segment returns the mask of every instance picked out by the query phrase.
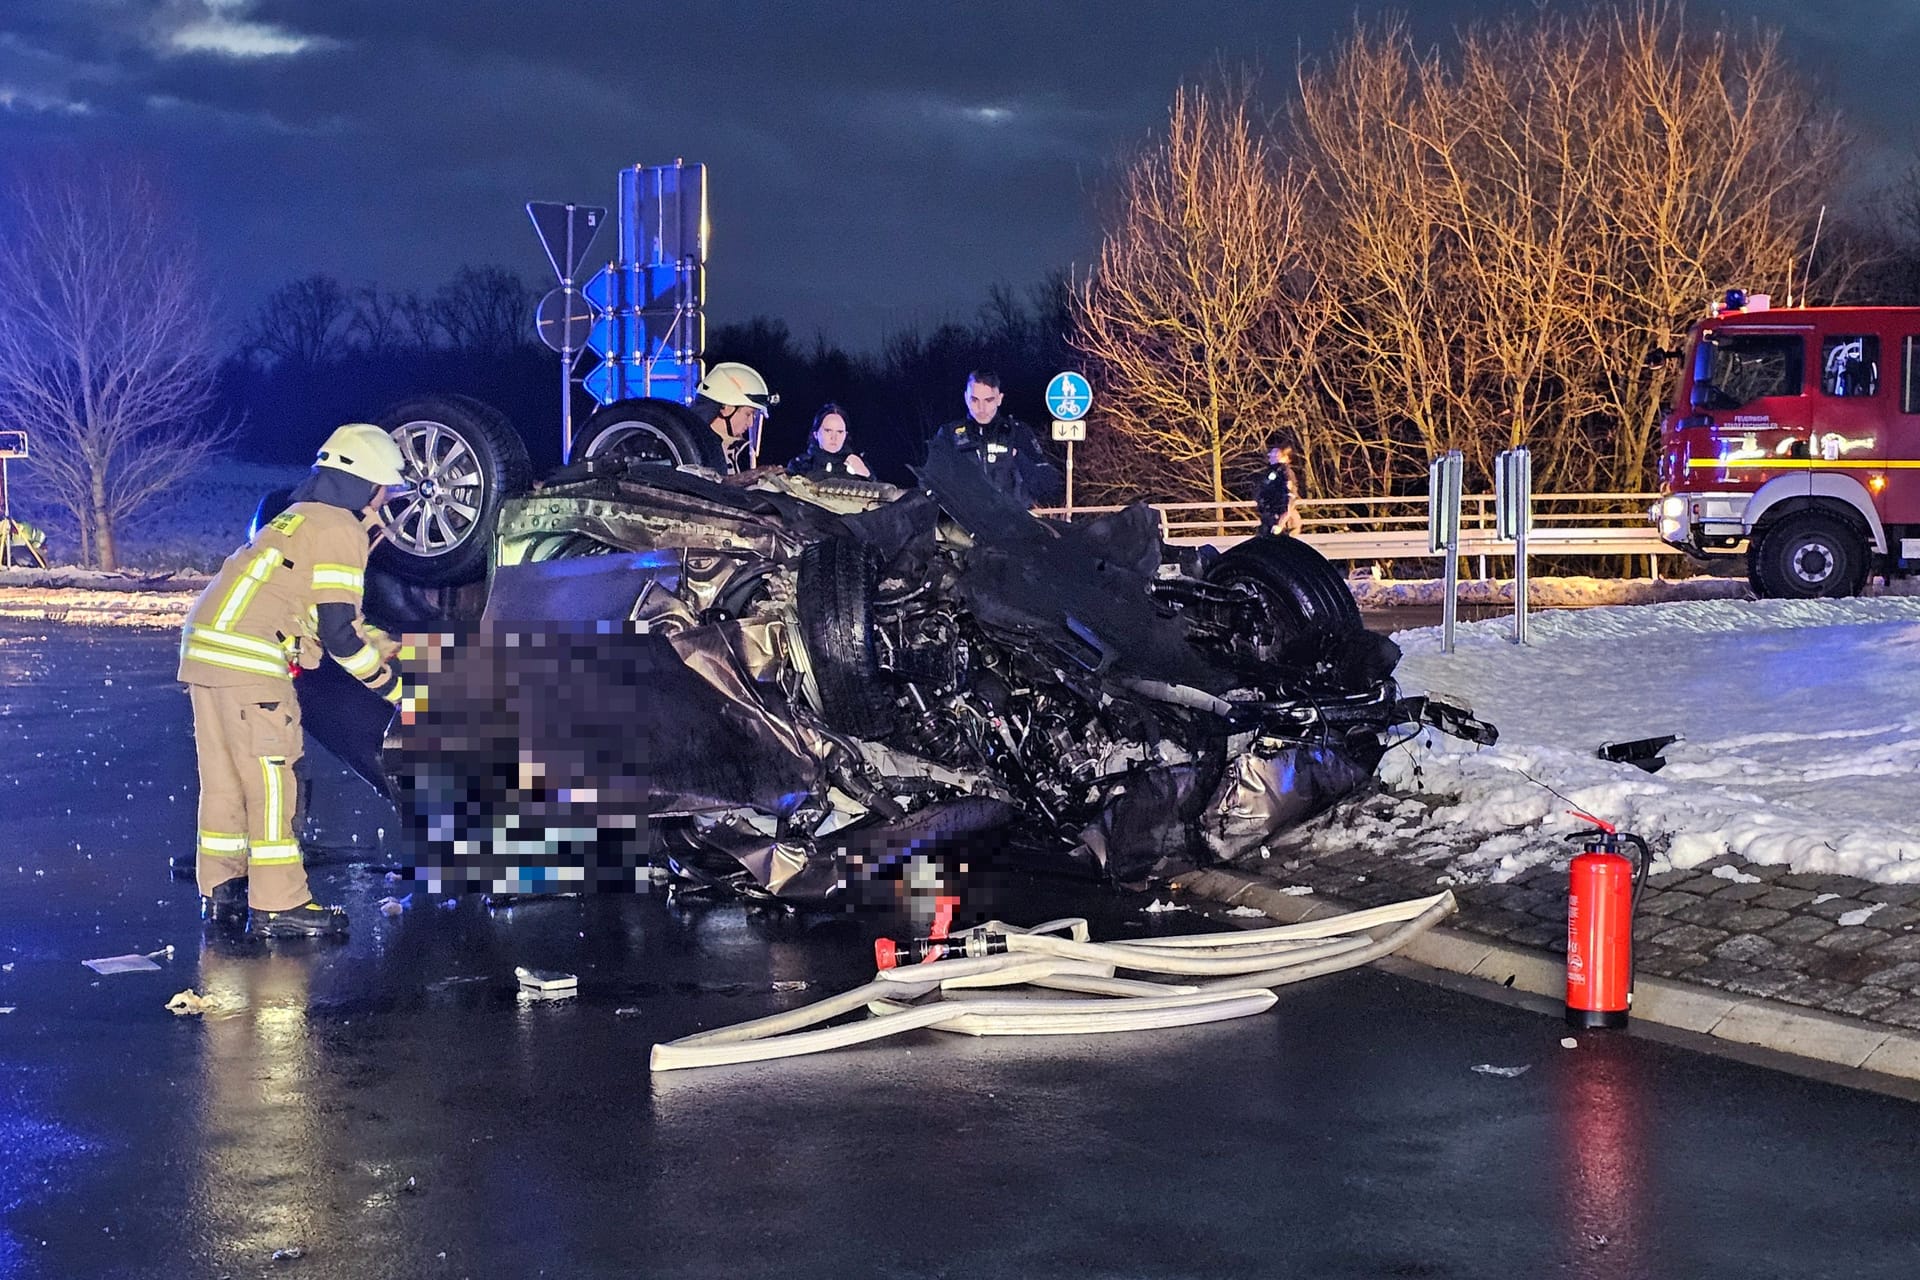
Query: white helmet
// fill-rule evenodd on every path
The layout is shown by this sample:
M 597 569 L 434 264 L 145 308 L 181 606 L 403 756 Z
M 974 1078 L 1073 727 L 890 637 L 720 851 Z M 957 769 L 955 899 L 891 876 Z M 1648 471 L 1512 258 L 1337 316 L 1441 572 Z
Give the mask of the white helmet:
M 323 443 L 317 455 L 315 465 L 334 468 L 381 486 L 393 486 L 405 483 L 402 453 L 393 438 L 380 426 L 364 423 L 353 423 L 336 428 Z
M 697 388 L 697 394 L 719 404 L 754 408 L 766 412 L 778 403 L 778 396 L 771 393 L 765 379 L 752 367 L 736 362 L 725 362 L 712 366 Z

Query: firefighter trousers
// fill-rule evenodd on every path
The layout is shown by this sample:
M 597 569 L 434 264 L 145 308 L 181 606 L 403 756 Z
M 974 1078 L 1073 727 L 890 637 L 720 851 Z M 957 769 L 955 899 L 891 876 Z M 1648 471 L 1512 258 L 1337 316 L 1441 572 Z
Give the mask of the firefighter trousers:
M 235 877 L 247 876 L 250 906 L 263 911 L 287 910 L 309 901 L 311 896 L 294 827 L 299 792 L 293 769 L 304 748 L 298 703 L 290 683 L 262 682 L 230 687 L 189 685 L 200 785 L 196 866 L 200 893 L 209 895 L 215 886 Z

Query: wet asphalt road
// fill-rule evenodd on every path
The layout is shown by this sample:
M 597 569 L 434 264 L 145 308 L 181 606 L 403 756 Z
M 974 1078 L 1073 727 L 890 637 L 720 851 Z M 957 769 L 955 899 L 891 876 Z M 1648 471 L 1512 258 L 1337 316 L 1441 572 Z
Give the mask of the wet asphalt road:
M 1920 1112 L 1911 1104 L 1741 1065 L 1639 1037 L 1587 1036 L 1569 1052 L 1556 1020 L 1373 970 L 1286 989 L 1270 1014 L 1236 1023 L 1126 1038 L 977 1040 L 931 1032 L 818 1058 L 650 1079 L 645 1058 L 654 1041 L 788 1007 L 864 980 L 879 921 L 667 903 L 660 896 L 555 900 L 498 912 L 421 898 L 390 919 L 370 905 L 408 887 L 342 864 L 317 877 L 356 912 L 350 943 L 265 950 L 201 941 L 192 886 L 166 878 L 165 854 L 191 844 L 193 786 L 185 698 L 172 687 L 170 637 L 0 624 L 0 712 L 12 758 L 0 790 L 0 965 L 0 1040 L 0 1276 L 923 1276 L 1910 1277 L 1920 1273 Z M 1196 923 L 1082 886 L 1050 882 L 1014 918 L 1081 910 L 1109 937 Z M 363 849 L 386 819 L 356 783 L 328 774 L 318 790 L 330 842 Z M 516 963 L 579 973 L 578 1000 L 523 1003 L 510 973 Z M 79 961 L 170 944 L 160 971 L 97 977 Z M 189 986 L 220 1002 L 213 1016 L 175 1019 L 161 1005 Z M 1474 1064 L 1529 1068 L 1512 1078 L 1473 1072 Z

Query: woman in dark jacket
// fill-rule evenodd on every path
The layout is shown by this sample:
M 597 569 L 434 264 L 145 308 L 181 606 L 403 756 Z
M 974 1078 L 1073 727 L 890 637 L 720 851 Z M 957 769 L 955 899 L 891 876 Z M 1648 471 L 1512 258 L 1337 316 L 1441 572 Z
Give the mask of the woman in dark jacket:
M 848 429 L 845 413 L 837 404 L 829 403 L 822 407 L 814 420 L 808 449 L 789 463 L 787 468 L 790 473 L 823 476 L 848 475 L 871 479 L 871 471 L 861 458 L 847 449 Z

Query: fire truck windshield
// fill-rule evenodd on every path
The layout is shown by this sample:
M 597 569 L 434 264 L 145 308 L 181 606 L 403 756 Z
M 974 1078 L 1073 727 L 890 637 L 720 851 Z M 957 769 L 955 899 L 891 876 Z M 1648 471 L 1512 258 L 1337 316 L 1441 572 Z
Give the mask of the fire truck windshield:
M 1805 362 L 1804 338 L 1788 333 L 1723 333 L 1704 334 L 1695 351 L 1692 403 L 1696 409 L 1734 410 L 1761 398 L 1801 395 Z

